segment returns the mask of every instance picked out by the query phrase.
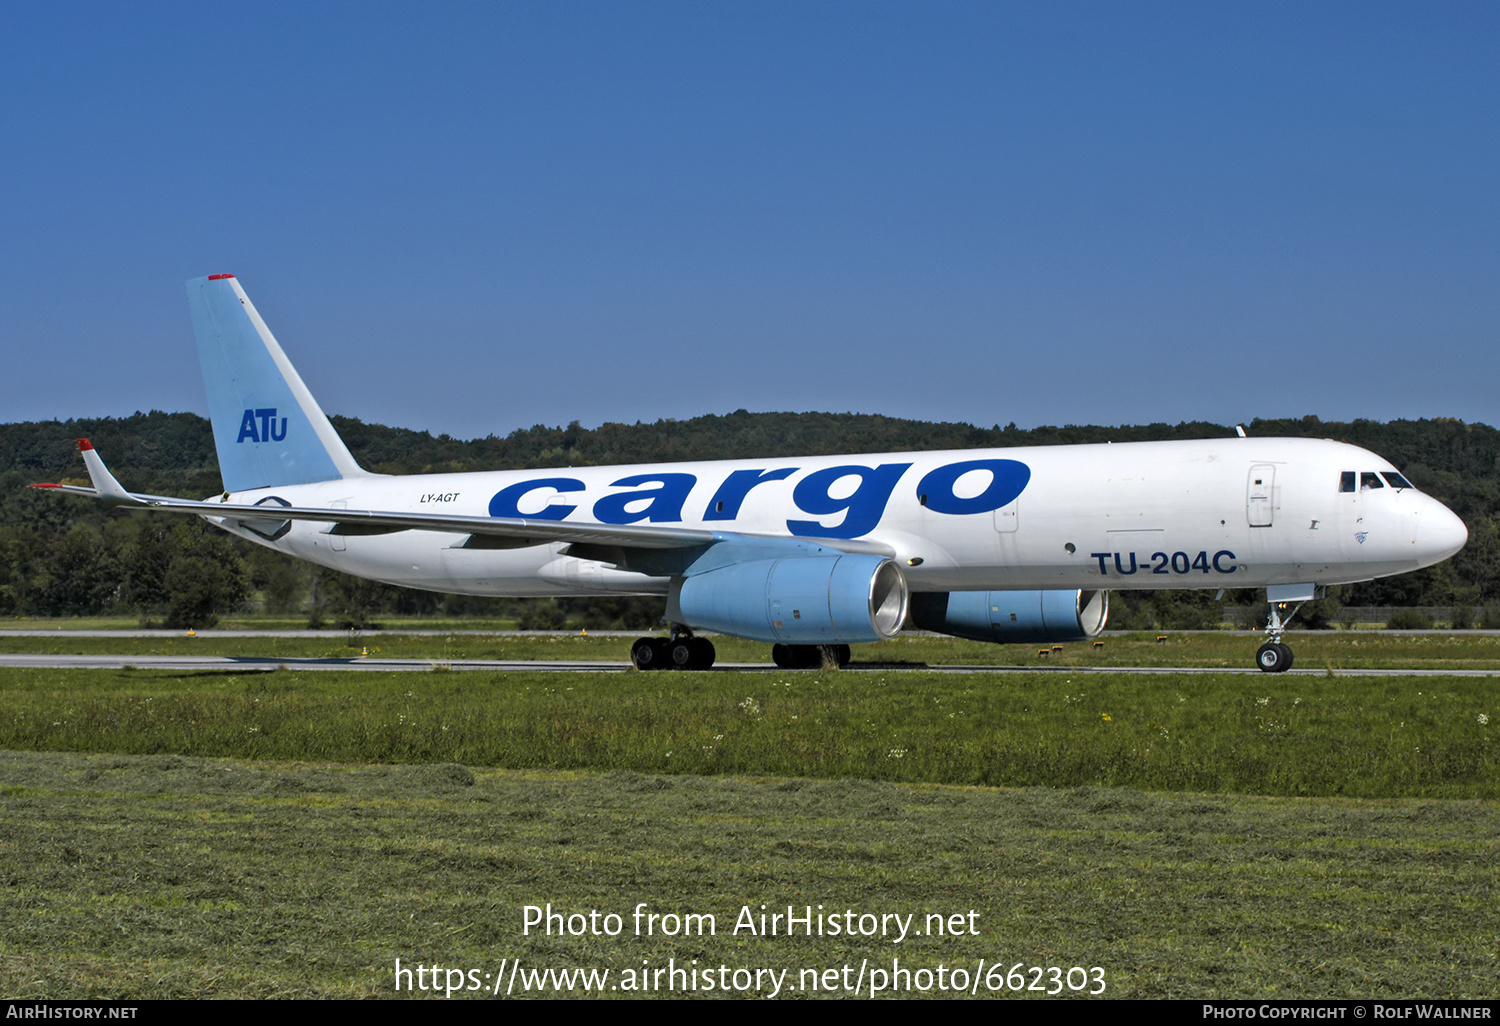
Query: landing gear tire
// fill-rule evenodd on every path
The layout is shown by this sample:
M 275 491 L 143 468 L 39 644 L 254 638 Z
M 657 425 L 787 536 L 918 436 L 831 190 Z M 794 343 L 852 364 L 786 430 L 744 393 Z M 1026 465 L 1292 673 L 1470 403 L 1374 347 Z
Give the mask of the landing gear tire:
M 695 654 L 690 669 L 701 670 L 706 670 L 712 667 L 716 659 L 716 651 L 712 643 L 704 638 L 695 638 L 690 642 Z
M 1293 653 L 1289 647 L 1278 642 L 1271 642 L 1261 646 L 1257 653 L 1256 662 L 1260 670 L 1270 673 L 1284 672 L 1292 667 L 1293 661 Z
M 667 638 L 640 638 L 633 644 L 631 652 L 631 660 L 636 669 L 646 671 L 666 668 L 668 664 Z
M 669 661 L 671 668 L 681 670 L 705 670 L 711 668 L 716 656 L 712 643 L 703 638 L 679 638 L 671 643 L 669 651 Z

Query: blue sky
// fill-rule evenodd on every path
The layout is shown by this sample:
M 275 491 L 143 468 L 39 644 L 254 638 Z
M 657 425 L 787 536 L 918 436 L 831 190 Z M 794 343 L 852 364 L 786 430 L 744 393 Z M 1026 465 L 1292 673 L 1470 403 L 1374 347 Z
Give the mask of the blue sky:
M 745 409 L 854 411 L 982 424 L 1110 424 L 1317 415 L 1325 419 L 1451 417 L 1496 424 L 1500 336 L 1500 6 L 1483 3 L 553 3 L 0 4 L 0 340 L 6 359 L 0 421 L 205 409 L 182 282 L 208 273 L 235 273 L 327 411 L 468 438 L 544 423 L 656 420 Z

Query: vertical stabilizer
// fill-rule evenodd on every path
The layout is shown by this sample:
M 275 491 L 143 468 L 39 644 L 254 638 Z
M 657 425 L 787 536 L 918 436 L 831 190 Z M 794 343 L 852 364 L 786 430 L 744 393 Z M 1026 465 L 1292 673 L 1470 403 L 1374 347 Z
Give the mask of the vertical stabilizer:
M 223 273 L 187 282 L 187 290 L 224 488 L 227 492 L 365 476 L 234 277 Z

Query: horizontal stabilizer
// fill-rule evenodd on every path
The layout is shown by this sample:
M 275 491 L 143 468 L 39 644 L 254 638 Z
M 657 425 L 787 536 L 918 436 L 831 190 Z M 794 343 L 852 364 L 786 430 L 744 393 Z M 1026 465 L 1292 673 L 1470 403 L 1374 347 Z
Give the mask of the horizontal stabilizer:
M 109 504 L 116 505 L 138 504 L 140 502 L 124 489 L 108 470 L 87 438 L 78 440 L 77 444 L 82 456 L 98 497 Z

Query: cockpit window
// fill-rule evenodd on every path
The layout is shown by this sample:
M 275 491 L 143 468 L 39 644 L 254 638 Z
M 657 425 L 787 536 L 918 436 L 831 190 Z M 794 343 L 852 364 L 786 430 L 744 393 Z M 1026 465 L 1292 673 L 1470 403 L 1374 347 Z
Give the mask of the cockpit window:
M 1378 474 L 1374 472 L 1362 472 L 1360 476 L 1360 484 L 1361 490 L 1372 489 L 1378 489 L 1384 487 Z
M 1393 471 L 1391 472 L 1381 472 L 1381 475 L 1390 486 L 1399 489 L 1410 488 L 1414 487 L 1399 473 Z
M 1356 491 L 1356 473 L 1351 471 L 1346 471 L 1341 473 L 1340 478 L 1340 486 L 1339 491 L 1342 493 L 1352 493 Z

